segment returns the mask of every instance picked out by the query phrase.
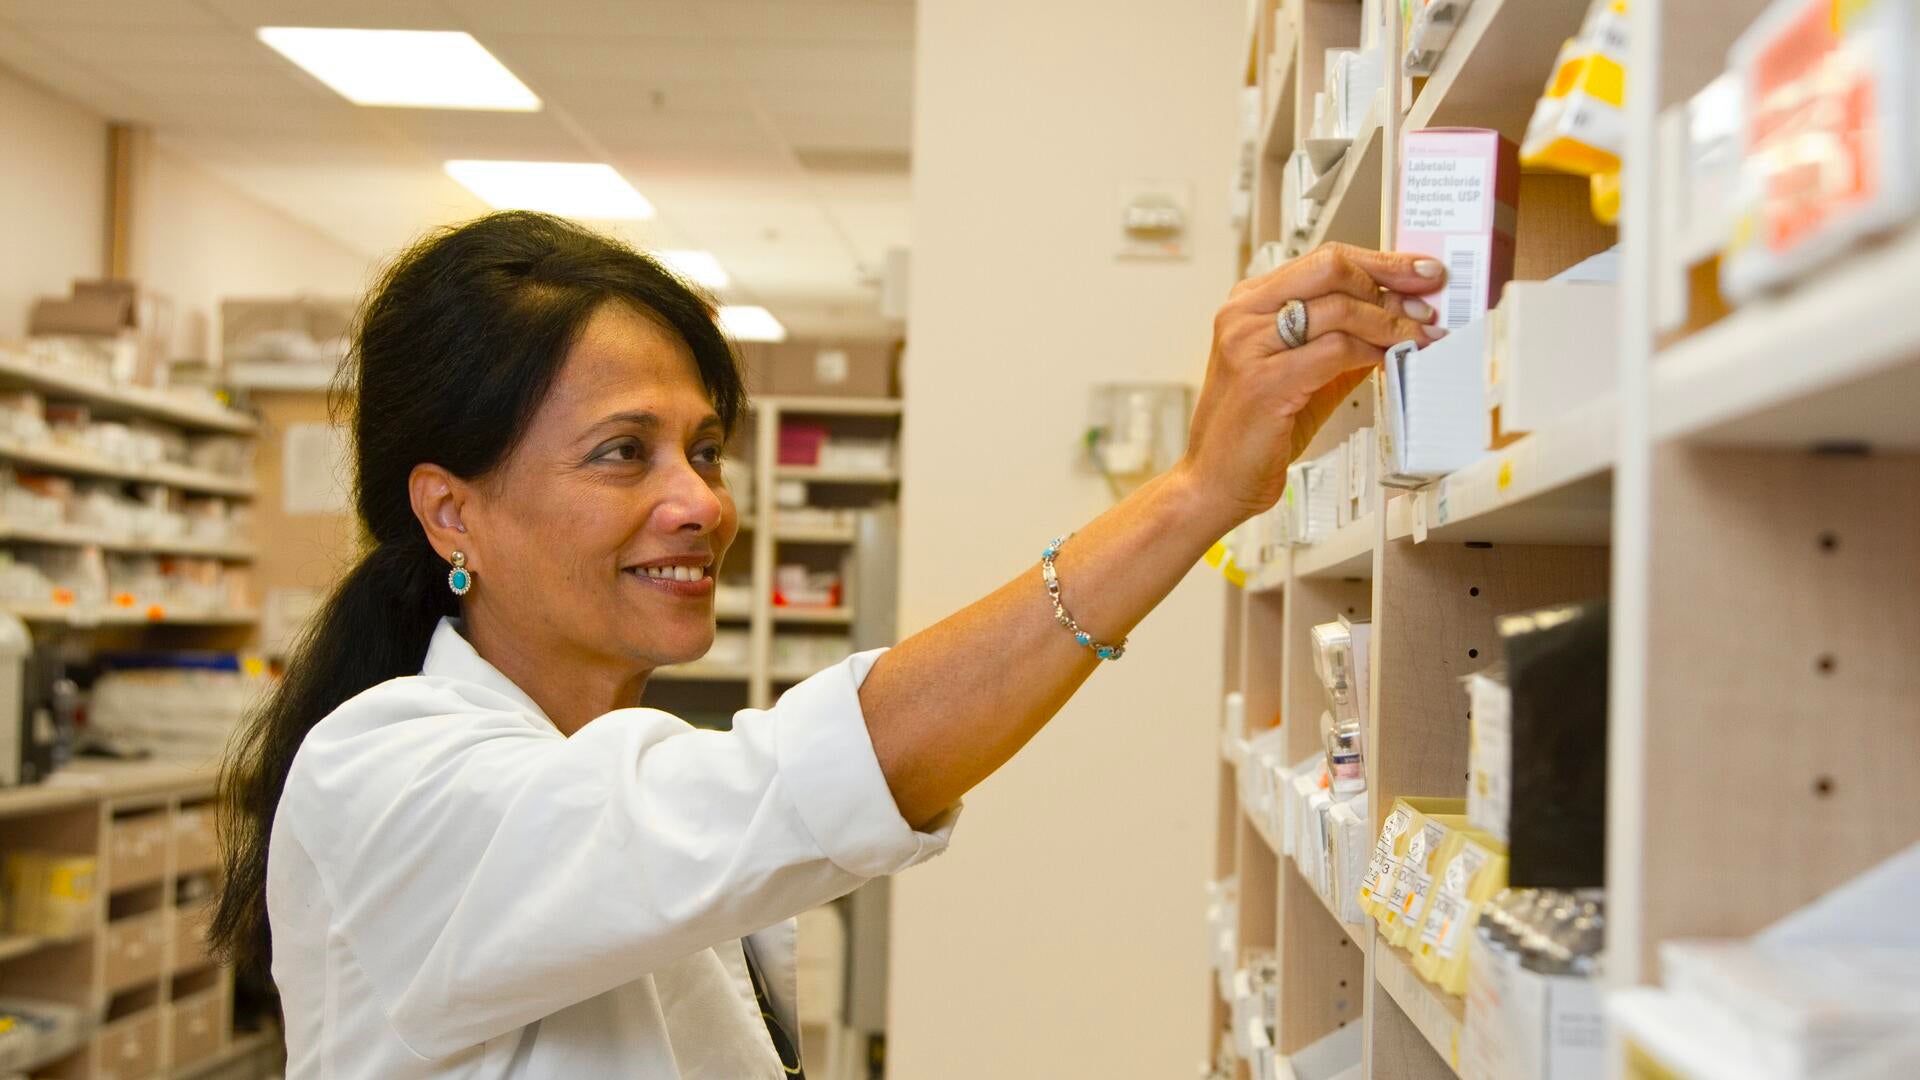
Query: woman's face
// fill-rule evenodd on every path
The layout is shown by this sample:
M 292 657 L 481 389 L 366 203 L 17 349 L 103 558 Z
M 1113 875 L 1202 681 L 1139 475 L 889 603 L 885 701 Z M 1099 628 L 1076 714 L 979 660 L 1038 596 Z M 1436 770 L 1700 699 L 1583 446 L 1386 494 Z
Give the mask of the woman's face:
M 479 484 L 463 515 L 477 553 L 473 591 L 465 598 L 467 615 L 541 659 L 645 669 L 697 659 L 712 646 L 714 577 L 738 530 L 737 512 L 720 470 L 725 434 L 688 348 L 672 331 L 621 303 L 607 303 L 595 313 L 571 349 L 523 439 L 503 464 Z

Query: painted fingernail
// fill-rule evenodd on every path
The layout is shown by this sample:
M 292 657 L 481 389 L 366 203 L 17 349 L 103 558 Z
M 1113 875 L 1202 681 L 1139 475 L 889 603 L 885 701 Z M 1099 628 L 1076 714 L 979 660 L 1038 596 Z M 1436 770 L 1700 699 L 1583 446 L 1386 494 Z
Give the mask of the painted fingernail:
M 1417 299 L 1409 299 L 1403 303 L 1403 309 L 1407 316 L 1419 322 L 1431 322 L 1436 314 L 1433 308 L 1424 302 Z
M 1446 328 L 1438 326 L 1425 327 L 1425 332 L 1430 340 L 1436 340 L 1448 336 L 1449 332 Z
M 1430 279 L 1437 279 L 1441 277 L 1444 269 L 1440 262 L 1430 259 L 1419 259 L 1414 262 L 1413 269 L 1419 276 Z

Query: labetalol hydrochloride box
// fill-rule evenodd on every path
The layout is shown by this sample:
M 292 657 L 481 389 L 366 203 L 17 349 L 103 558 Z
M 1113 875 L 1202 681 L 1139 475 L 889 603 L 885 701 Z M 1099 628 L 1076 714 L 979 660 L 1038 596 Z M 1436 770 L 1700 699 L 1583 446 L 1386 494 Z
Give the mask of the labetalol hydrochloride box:
M 1485 315 L 1499 300 L 1501 290 L 1512 276 L 1519 179 L 1517 147 L 1494 130 L 1465 128 L 1431 128 L 1404 133 L 1399 218 L 1394 248 L 1429 255 L 1444 263 L 1449 274 L 1445 288 L 1425 298 L 1440 312 L 1439 324 L 1453 330 Z

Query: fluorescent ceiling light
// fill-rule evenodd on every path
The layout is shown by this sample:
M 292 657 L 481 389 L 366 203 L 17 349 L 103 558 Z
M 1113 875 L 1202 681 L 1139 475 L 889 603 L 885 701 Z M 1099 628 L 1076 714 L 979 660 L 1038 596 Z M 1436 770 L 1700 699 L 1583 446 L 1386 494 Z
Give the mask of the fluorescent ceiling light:
M 708 252 L 696 250 L 661 250 L 652 253 L 653 257 L 675 274 L 704 288 L 711 289 L 724 289 L 730 285 L 730 277 L 715 256 Z
M 542 101 L 469 34 L 461 32 L 277 27 L 261 27 L 256 33 L 261 41 L 357 105 L 538 112 Z
M 720 329 L 729 337 L 740 342 L 781 342 L 787 339 L 786 328 L 764 307 L 743 305 L 726 305 L 719 308 L 718 317 Z
M 593 163 L 451 160 L 443 165 L 447 174 L 493 208 L 543 211 L 569 217 L 631 220 L 653 218 L 655 208 L 610 165 Z

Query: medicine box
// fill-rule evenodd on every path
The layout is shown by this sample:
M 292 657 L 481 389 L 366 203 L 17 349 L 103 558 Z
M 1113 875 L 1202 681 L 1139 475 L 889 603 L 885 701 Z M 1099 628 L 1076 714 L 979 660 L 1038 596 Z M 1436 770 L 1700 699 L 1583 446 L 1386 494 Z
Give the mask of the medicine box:
M 1615 384 L 1618 288 L 1598 283 L 1511 281 L 1490 319 L 1485 364 L 1485 398 L 1488 414 L 1490 447 L 1501 447 L 1529 432 L 1545 429 L 1586 403 L 1611 392 Z
M 1449 277 L 1443 290 L 1428 296 L 1440 314 L 1440 324 L 1452 331 L 1484 315 L 1497 302 L 1501 289 L 1512 276 L 1519 182 L 1517 148 L 1497 131 L 1467 128 L 1430 128 L 1404 133 L 1399 218 L 1395 241 L 1396 250 L 1427 254 L 1444 263 Z

